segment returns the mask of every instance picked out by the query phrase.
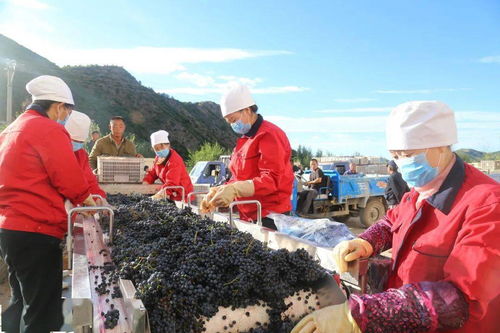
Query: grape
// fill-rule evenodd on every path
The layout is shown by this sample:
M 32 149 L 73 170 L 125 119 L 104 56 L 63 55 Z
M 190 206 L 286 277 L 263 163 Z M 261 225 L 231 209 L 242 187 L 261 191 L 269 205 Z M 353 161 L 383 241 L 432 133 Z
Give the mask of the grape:
M 204 319 L 215 315 L 221 306 L 230 310 L 255 305 L 267 306 L 270 322 L 264 324 L 257 322 L 251 332 L 290 332 L 299 318 L 282 318 L 282 314 L 292 304 L 285 304 L 284 299 L 300 290 L 315 291 L 321 281 L 329 278 L 328 273 L 302 249 L 292 252 L 283 249 L 273 250 L 256 240 L 249 234 L 230 228 L 228 224 L 217 222 L 194 214 L 190 208 L 179 209 L 172 203 L 164 201 L 155 201 L 143 196 L 109 195 L 108 200 L 116 208 L 115 213 L 114 235 L 111 254 L 114 262 L 107 265 L 111 279 L 121 278 L 132 280 L 137 290 L 137 295 L 147 308 L 152 332 L 203 332 Z M 237 324 L 231 319 L 225 325 L 227 330 Z M 107 222 L 103 221 L 103 229 L 108 230 Z

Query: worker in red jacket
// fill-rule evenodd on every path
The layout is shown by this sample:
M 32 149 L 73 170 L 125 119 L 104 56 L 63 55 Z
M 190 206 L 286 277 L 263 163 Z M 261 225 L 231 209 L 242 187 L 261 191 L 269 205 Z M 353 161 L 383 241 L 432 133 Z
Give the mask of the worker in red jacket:
M 291 148 L 286 134 L 277 126 L 263 119 L 261 115 L 257 113 L 258 108 L 248 88 L 243 85 L 236 85 L 221 98 L 221 107 L 222 115 L 236 133 L 241 135 L 232 154 L 229 166 L 232 176 L 227 184 L 212 189 L 202 202 L 202 211 L 210 211 L 216 207 L 227 206 L 234 200 L 258 200 L 262 206 L 263 225 L 269 228 L 277 229 L 272 219 L 265 217 L 270 213 L 288 213 L 291 209 L 291 196 L 294 177 L 291 164 Z M 239 206 L 240 219 L 256 221 L 257 206 L 249 204 Z
M 462 160 L 450 149 L 457 141 L 457 132 L 453 111 L 443 103 L 432 101 L 419 101 L 401 104 L 392 111 L 387 122 L 387 146 L 403 177 L 412 190 L 404 195 L 399 205 L 387 212 L 386 216 L 355 239 L 339 243 L 334 250 L 334 258 L 340 271 L 346 271 L 348 262 L 364 257 L 370 257 L 392 247 L 392 268 L 386 292 L 369 295 L 352 295 L 346 304 L 330 306 L 314 312 L 301 321 L 292 332 L 296 333 L 361 332 L 442 332 L 493 333 L 500 330 L 500 184 Z
M 0 246 L 2 257 L 8 266 L 10 287 L 12 292 L 10 304 L 2 314 L 2 331 L 19 333 L 21 317 L 24 311 L 25 332 L 39 332 L 60 331 L 63 321 L 61 296 L 62 288 L 62 258 L 61 241 L 67 230 L 67 216 L 63 200 L 68 199 L 75 205 L 95 206 L 86 182 L 73 153 L 68 132 L 56 121 L 65 122 L 74 104 L 70 88 L 59 78 L 51 76 L 40 76 L 29 82 L 25 87 L 32 96 L 33 103 L 19 117 L 0 133 Z
M 73 151 L 88 184 L 90 189 L 91 194 L 100 196 L 104 199 L 97 198 L 95 201 L 100 206 L 107 203 L 106 200 L 106 194 L 100 187 L 97 181 L 97 177 L 92 171 L 90 167 L 88 154 L 85 149 L 85 141 L 87 140 L 91 123 L 91 119 L 85 114 L 79 111 L 73 110 L 65 125 L 65 127 L 69 134 L 72 142 Z
M 177 201 L 181 201 L 186 200 L 187 195 L 193 191 L 193 186 L 182 157 L 170 146 L 169 135 L 167 131 L 161 130 L 151 134 L 151 144 L 156 154 L 153 166 L 147 173 L 143 179 L 143 183 L 148 184 L 153 184 L 157 178 L 163 182 L 161 189 L 151 199 L 158 200 L 166 198 Z M 172 189 L 167 189 L 171 186 L 182 186 L 184 189 L 184 199 L 180 188 Z

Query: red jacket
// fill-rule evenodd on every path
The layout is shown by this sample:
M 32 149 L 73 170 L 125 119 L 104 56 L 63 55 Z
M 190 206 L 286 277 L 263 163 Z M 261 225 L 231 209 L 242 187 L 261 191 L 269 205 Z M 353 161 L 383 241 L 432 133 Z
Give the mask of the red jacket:
M 438 193 L 424 201 L 420 211 L 416 209 L 415 204 L 419 194 L 413 190 L 405 195 L 398 206 L 388 212 L 386 220 L 391 223 L 392 243 L 393 273 L 389 280 L 388 288 L 398 288 L 405 284 L 426 281 L 450 281 L 464 294 L 469 304 L 469 318 L 464 327 L 452 332 L 497 332 L 500 328 L 500 185 L 491 178 L 457 158 L 457 161 Z
M 230 160 L 229 167 L 232 173 L 232 177 L 229 183 L 244 180 L 253 180 L 255 191 L 254 197 L 238 198 L 236 200 L 259 200 L 262 206 L 262 217 L 267 216 L 270 212 L 283 213 L 291 211 L 291 200 L 293 181 L 294 177 L 291 164 L 291 148 L 287 136 L 279 127 L 265 120 L 260 116 L 248 134 L 239 138 Z M 237 207 L 243 220 L 256 220 L 256 205 L 243 205 Z
M 106 199 L 106 194 L 99 186 L 96 175 L 92 171 L 90 167 L 88 155 L 86 151 L 82 148 L 74 152 L 76 158 L 78 162 L 88 184 L 90 189 L 90 193 L 99 195 Z
M 182 158 L 174 149 L 170 149 L 170 153 L 165 164 L 158 164 L 158 157 L 155 158 L 153 167 L 144 177 L 143 181 L 152 184 L 159 178 L 164 184 L 162 188 L 170 186 L 183 186 L 185 190 L 185 196 L 187 197 L 188 193 L 193 192 L 193 186 Z M 165 192 L 172 200 L 181 201 L 182 197 L 181 190 L 177 189 L 169 189 Z
M 67 226 L 66 220 L 67 216 L 64 206 L 65 197 L 76 205 L 81 204 L 90 194 L 89 189 L 73 152 L 70 138 L 64 127 L 33 110 L 28 110 L 21 115 L 0 134 L 0 228 L 28 232 L 34 232 L 62 238 L 66 232 Z

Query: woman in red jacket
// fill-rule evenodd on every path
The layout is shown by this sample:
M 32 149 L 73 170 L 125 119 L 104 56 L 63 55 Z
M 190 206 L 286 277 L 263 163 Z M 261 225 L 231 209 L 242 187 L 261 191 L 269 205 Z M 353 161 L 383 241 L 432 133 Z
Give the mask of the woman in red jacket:
M 45 75 L 35 78 L 26 85 L 26 89 L 32 96 L 33 104 L 0 134 L 0 242 L 1 254 L 9 268 L 9 281 L 12 293 L 10 304 L 2 314 L 2 330 L 9 332 L 19 332 L 21 317 L 24 313 L 25 332 L 39 332 L 60 331 L 63 321 L 61 296 L 62 290 L 62 258 L 61 241 L 67 230 L 67 215 L 63 200 L 68 199 L 75 205 L 95 206 L 86 181 L 73 153 L 68 133 L 58 121 L 64 122 L 74 105 L 72 94 L 65 82 L 59 78 Z
M 224 207 L 236 199 L 251 200 L 258 200 L 262 206 L 263 226 L 277 230 L 273 220 L 266 217 L 269 213 L 288 213 L 291 209 L 291 196 L 294 177 L 291 162 L 291 149 L 289 141 L 285 133 L 277 126 L 263 119 L 261 115 L 256 113 L 258 109 L 248 88 L 243 85 L 236 85 L 221 98 L 221 107 L 222 115 L 236 133 L 241 135 L 232 154 L 229 166 L 233 178 L 225 185 L 213 188 L 201 203 L 202 211 L 209 211 L 221 206 Z M 238 207 L 241 219 L 256 221 L 256 205 L 242 205 Z
M 74 110 L 66 122 L 65 127 L 71 137 L 73 150 L 81 169 L 90 188 L 90 192 L 95 195 L 99 195 L 104 199 L 103 203 L 99 197 L 96 201 L 98 205 L 106 204 L 105 197 L 106 199 L 106 193 L 100 188 L 96 178 L 90 167 L 88 155 L 85 149 L 84 144 L 88 137 L 91 123 L 91 119 L 85 114 L 78 111 Z
M 160 179 L 163 183 L 162 189 L 152 196 L 152 199 L 157 200 L 168 198 L 172 200 L 179 201 L 186 200 L 187 194 L 193 191 L 193 186 L 182 157 L 176 151 L 170 147 L 169 134 L 164 129 L 151 134 L 151 144 L 156 154 L 153 166 L 143 179 L 143 183 L 148 184 L 153 184 L 156 179 Z M 165 189 L 171 186 L 182 186 L 184 189 L 184 199 L 182 196 L 182 190 L 178 189 Z
M 341 242 L 334 249 L 334 258 L 340 271 L 347 271 L 348 262 L 364 257 L 375 255 L 392 247 L 392 266 L 386 292 L 369 295 L 352 295 L 347 303 L 326 307 L 314 312 L 302 320 L 292 332 L 296 333 L 375 332 L 432 332 L 489 333 L 500 332 L 500 186 L 496 181 L 464 162 L 450 149 L 457 141 L 457 132 L 453 111 L 444 103 L 433 101 L 415 101 L 399 105 L 390 114 L 387 124 L 387 146 L 401 173 L 403 178 L 412 189 L 403 196 L 399 205 L 387 212 L 386 216 L 353 240 Z

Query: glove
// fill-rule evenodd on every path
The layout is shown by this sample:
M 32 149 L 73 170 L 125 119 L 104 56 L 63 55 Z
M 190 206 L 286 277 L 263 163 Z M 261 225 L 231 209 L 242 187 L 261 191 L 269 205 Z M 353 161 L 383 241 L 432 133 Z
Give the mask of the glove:
M 214 210 L 216 208 L 215 207 L 210 206 L 209 201 L 214 197 L 217 192 L 219 188 L 220 187 L 212 187 L 207 195 L 205 195 L 201 202 L 200 207 L 201 214 L 202 213 L 208 213 Z
M 106 199 L 107 198 L 96 198 L 95 201 L 98 207 L 99 206 L 109 206 L 109 204 Z
M 164 199 L 169 198 L 168 194 L 167 196 L 164 190 L 161 190 L 152 196 L 151 197 L 152 200 L 157 201 Z
M 355 321 L 352 317 L 349 308 L 347 300 L 345 303 L 326 307 L 313 312 L 302 319 L 294 328 L 290 333 L 362 333 Z
M 84 206 L 91 207 L 97 206 L 96 203 L 93 198 L 92 195 L 90 195 L 83 201 L 82 205 Z
M 209 201 L 209 205 L 215 207 L 226 207 L 237 197 L 246 197 L 253 196 L 255 191 L 254 185 L 252 180 L 248 180 L 246 181 L 239 181 L 226 185 L 220 186 L 213 198 Z
M 371 256 L 373 253 L 373 248 L 371 244 L 365 240 L 360 238 L 357 238 L 352 240 L 339 242 L 333 251 L 333 258 L 336 264 L 339 273 L 343 273 L 348 271 L 348 263 L 355 260 L 359 258 L 365 258 Z
M 93 207 L 97 206 L 96 203 L 93 198 L 92 195 L 90 195 L 83 201 L 82 205 L 88 207 Z M 82 212 L 82 214 L 88 217 L 89 217 L 95 214 L 97 212 L 95 211 L 91 211 L 87 212 Z

